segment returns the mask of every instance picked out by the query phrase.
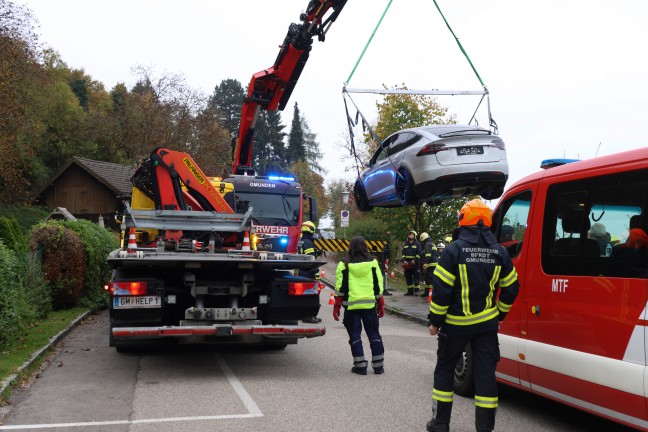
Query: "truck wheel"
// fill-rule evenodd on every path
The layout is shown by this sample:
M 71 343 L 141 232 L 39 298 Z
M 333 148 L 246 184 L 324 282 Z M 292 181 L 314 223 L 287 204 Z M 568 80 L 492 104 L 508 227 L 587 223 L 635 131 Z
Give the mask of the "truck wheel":
M 472 350 L 469 343 L 466 347 L 464 352 L 457 363 L 454 373 L 454 392 L 459 395 L 469 397 L 474 395 L 474 366 L 473 368 Z

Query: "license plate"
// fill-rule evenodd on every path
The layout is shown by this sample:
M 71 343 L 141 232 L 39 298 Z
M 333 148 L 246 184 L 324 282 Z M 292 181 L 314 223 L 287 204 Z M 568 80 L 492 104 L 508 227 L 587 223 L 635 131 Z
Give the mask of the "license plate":
M 162 304 L 161 296 L 130 296 L 128 297 L 114 297 L 113 302 L 113 307 L 116 309 L 143 308 L 160 308 Z
M 465 147 L 458 147 L 457 150 L 457 154 L 461 156 L 462 155 L 477 155 L 485 153 L 482 146 L 467 146 Z

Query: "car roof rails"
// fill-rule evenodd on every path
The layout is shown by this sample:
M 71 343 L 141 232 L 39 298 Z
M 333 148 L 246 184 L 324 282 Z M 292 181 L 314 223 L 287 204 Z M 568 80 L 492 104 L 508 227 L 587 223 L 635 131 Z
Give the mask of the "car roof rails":
M 547 159 L 542 161 L 540 165 L 540 168 L 545 169 L 547 169 L 567 164 L 580 161 L 580 159 L 579 159 L 554 158 L 556 159 Z

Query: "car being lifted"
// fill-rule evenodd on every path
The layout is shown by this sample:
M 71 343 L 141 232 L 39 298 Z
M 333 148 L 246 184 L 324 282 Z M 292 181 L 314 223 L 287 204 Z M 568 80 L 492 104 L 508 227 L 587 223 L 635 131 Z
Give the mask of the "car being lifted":
M 502 139 L 490 131 L 477 126 L 451 124 L 453 125 L 434 125 L 422 127 L 403 129 L 389 136 L 375 152 L 366 168 L 355 181 L 354 194 L 359 211 L 370 211 L 374 206 L 391 207 L 417 204 L 423 202 L 434 203 L 453 196 L 480 195 L 488 200 L 501 197 L 508 177 L 508 167 L 505 145 Z

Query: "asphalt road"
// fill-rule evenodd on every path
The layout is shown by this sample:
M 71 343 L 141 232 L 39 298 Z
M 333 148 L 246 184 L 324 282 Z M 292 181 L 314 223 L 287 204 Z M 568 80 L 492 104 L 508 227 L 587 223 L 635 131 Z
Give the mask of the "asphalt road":
M 13 392 L 11 409 L 4 416 L 0 430 L 120 432 L 125 431 L 189 431 L 194 432 L 247 431 L 423 431 L 431 413 L 432 373 L 435 359 L 436 341 L 421 324 L 390 315 L 381 320 L 381 331 L 386 349 L 385 374 L 361 376 L 350 373 L 352 363 L 346 332 L 341 324 L 332 319 L 327 290 L 322 293 L 322 317 L 328 333 L 323 337 L 301 341 L 281 351 L 272 351 L 250 347 L 184 346 L 144 350 L 136 353 L 120 354 L 108 346 L 108 322 L 106 311 L 77 327 L 64 339 L 51 359 L 30 385 Z M 496 431 L 557 432 L 628 431 L 628 429 L 541 398 L 508 388 L 502 388 Z M 473 431 L 473 400 L 456 396 L 451 428 L 453 432 Z M 365 337 L 365 353 L 370 354 Z

